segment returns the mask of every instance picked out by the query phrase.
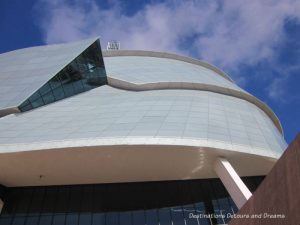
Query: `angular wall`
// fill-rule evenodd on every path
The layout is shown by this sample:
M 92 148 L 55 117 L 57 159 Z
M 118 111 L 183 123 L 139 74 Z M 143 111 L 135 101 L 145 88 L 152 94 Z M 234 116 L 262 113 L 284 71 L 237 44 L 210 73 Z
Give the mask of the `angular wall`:
M 288 148 L 261 184 L 253 195 L 237 214 L 237 217 L 244 215 L 255 216 L 258 218 L 238 218 L 232 220 L 229 224 L 232 225 L 266 225 L 270 224 L 275 225 L 284 225 L 299 224 L 300 218 L 299 210 L 300 208 L 300 172 L 300 134 L 298 134 L 294 141 L 290 144 Z

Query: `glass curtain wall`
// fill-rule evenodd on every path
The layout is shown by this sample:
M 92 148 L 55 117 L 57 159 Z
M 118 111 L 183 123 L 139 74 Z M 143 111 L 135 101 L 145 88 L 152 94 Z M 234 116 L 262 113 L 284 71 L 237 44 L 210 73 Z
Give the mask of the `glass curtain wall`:
M 51 79 L 19 106 L 19 108 L 22 112 L 26 111 L 60 100 L 94 88 L 102 85 L 107 84 L 107 79 L 102 55 L 100 45 L 98 41 L 94 43 L 75 59 Z
M 7 225 L 89 225 L 181 225 L 198 225 L 227 224 L 230 219 L 227 215 L 237 212 L 237 208 L 219 179 L 207 179 L 205 180 L 198 180 L 159 182 L 109 184 L 80 185 L 60 186 L 28 187 L 22 187 L 6 188 L 2 198 L 5 204 L 2 212 L 0 216 L 0 225 Z M 243 179 L 253 192 L 263 179 L 263 177 L 249 177 Z M 207 215 L 215 215 L 207 219 Z

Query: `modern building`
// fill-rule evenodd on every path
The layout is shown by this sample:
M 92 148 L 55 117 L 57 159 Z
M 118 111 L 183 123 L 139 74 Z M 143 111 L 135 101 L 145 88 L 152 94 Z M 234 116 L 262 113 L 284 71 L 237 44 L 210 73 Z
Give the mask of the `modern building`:
M 23 225 L 101 224 L 106 225 L 183 225 L 226 224 L 233 213 L 245 203 L 286 148 L 280 121 L 267 105 L 236 85 L 230 77 L 219 69 L 205 62 L 174 54 L 160 52 L 123 50 L 101 51 L 99 38 L 72 43 L 33 47 L 0 54 L 0 155 L 0 190 L 1 205 L 0 224 Z

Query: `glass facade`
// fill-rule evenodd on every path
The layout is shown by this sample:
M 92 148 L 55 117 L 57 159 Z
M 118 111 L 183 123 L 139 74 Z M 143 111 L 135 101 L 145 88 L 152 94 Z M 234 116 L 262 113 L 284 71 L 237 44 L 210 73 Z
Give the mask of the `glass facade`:
M 65 98 L 75 95 L 79 93 L 84 92 L 107 83 L 107 79 L 100 45 L 99 41 L 96 41 L 88 48 L 44 85 L 20 105 L 19 108 L 22 112 L 30 110 Z
M 80 185 L 58 186 L 30 187 L 20 187 L 6 188 L 3 194 L 4 207 L 0 216 L 0 225 L 6 225 L 97 225 L 198 225 L 227 224 L 230 219 L 226 216 L 228 213 L 232 214 L 238 210 L 219 179 L 207 179 L 201 180 L 131 183 Z M 253 192 L 263 179 L 263 177 L 248 177 L 243 179 L 252 192 Z M 211 218 L 207 218 L 212 214 Z

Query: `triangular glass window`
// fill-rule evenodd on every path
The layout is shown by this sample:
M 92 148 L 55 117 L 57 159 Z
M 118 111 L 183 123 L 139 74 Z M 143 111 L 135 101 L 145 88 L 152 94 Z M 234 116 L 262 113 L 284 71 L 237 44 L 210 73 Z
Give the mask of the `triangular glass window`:
M 19 107 L 20 111 L 24 112 L 68 97 L 75 95 L 79 93 L 84 92 L 97 87 L 107 84 L 107 80 L 100 44 L 98 40 L 95 42 L 51 79 L 38 90 L 22 103 Z

